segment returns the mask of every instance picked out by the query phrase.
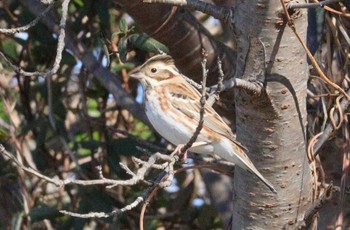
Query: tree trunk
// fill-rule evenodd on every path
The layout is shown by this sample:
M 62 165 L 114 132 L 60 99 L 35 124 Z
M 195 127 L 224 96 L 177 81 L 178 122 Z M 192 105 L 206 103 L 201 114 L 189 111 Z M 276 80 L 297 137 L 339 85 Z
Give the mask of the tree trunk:
M 261 76 L 265 78 L 264 82 L 265 90 L 259 95 L 250 94 L 243 90 L 235 89 L 237 139 L 249 149 L 249 155 L 258 169 L 275 187 L 279 194 L 273 194 L 253 176 L 238 168 L 235 172 L 234 195 L 234 205 L 232 229 L 280 229 L 288 226 L 292 228 L 297 221 L 303 218 L 306 210 L 312 202 L 312 178 L 306 155 L 306 96 L 308 73 L 308 69 L 305 52 L 292 31 L 283 21 L 283 11 L 279 1 L 259 1 L 243 0 L 236 3 L 235 16 L 235 22 L 237 41 L 237 69 L 236 76 L 247 80 L 253 76 Z M 295 20 L 296 29 L 305 38 L 307 22 L 306 12 L 302 11 Z M 262 41 L 263 47 L 256 42 L 249 41 Z M 254 52 L 263 56 L 254 56 Z

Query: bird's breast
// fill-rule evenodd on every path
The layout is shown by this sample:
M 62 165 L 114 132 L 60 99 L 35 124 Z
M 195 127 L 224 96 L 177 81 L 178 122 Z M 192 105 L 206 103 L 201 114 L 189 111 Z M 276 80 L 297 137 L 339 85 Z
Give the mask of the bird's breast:
M 193 133 L 192 130 L 194 130 L 190 120 L 180 113 L 171 105 L 171 101 L 165 89 L 164 90 L 158 89 L 158 91 L 154 90 L 148 91 L 146 95 L 145 107 L 147 116 L 155 130 L 162 136 L 170 142 L 175 145 L 181 144 L 185 144 L 189 140 Z

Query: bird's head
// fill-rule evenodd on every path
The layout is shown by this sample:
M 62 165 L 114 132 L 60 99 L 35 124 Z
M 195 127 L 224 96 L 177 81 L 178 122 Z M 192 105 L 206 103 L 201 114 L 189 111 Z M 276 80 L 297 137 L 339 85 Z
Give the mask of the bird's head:
M 160 83 L 161 81 L 173 78 L 180 75 L 180 74 L 174 63 L 174 61 L 171 56 L 162 54 L 156 55 L 147 60 L 144 64 L 136 69 L 135 72 L 129 76 L 133 78 L 138 79 L 145 88 L 152 87 Z

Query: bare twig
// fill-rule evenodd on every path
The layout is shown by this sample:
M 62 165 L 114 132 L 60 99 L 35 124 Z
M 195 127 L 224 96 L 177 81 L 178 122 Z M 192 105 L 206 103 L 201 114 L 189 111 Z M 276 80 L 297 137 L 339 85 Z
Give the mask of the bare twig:
M 63 180 L 57 179 L 53 179 L 42 174 L 36 170 L 26 167 L 11 154 L 6 151 L 3 145 L 0 144 L 0 154 L 8 158 L 15 163 L 18 167 L 24 171 L 58 187 L 62 187 L 69 184 L 73 184 L 85 186 L 94 185 L 106 185 L 106 188 L 111 188 L 118 185 L 134 185 L 141 181 L 151 186 L 147 190 L 132 203 L 128 205 L 121 209 L 115 210 L 109 213 L 103 213 L 93 212 L 86 214 L 80 214 L 62 210 L 61 213 L 66 214 L 73 216 L 82 218 L 101 217 L 108 217 L 112 215 L 117 215 L 124 212 L 132 209 L 138 205 L 157 187 L 163 188 L 171 184 L 174 172 L 173 167 L 179 158 L 166 155 L 158 153 L 153 154 L 148 160 L 147 162 L 144 162 L 141 168 L 137 170 L 137 173 L 131 173 L 131 170 L 128 169 L 129 173 L 133 175 L 132 179 L 126 180 L 114 180 L 105 178 L 102 174 L 101 168 L 99 169 L 100 179 L 94 180 L 79 180 L 69 179 Z M 145 174 L 151 169 L 153 164 L 155 164 L 157 160 L 164 160 L 169 162 L 167 168 L 163 172 L 158 175 L 157 180 L 152 183 L 144 181 Z M 165 175 L 166 177 L 164 181 Z
M 194 133 L 188 142 L 182 147 L 181 152 L 183 153 L 185 152 L 193 145 L 197 138 L 203 126 L 204 121 L 204 117 L 206 98 L 206 83 L 208 72 L 207 67 L 206 69 L 207 59 L 207 55 L 204 50 L 203 53 L 203 59 L 201 63 L 202 63 L 202 82 L 201 86 L 202 92 L 201 90 L 200 107 L 200 112 L 199 110 L 200 116 L 198 124 L 198 125 Z
M 143 202 L 145 197 L 147 196 L 149 191 L 147 189 L 143 194 L 135 199 L 135 201 L 128 205 L 127 205 L 121 209 L 117 209 L 112 211 L 112 212 L 107 213 L 103 212 L 92 212 L 85 214 L 81 214 L 68 211 L 64 210 L 60 210 L 60 213 L 75 217 L 82 218 L 107 218 L 113 216 L 119 215 L 127 211 L 129 211 L 136 207 L 142 202 Z
M 36 76 L 43 75 L 47 80 L 48 94 L 49 120 L 52 127 L 56 130 L 55 120 L 52 109 L 53 109 L 52 102 L 52 76 L 57 73 L 58 69 L 59 69 L 62 58 L 62 54 L 65 44 L 64 40 L 65 38 L 65 28 L 67 19 L 68 11 L 68 7 L 70 0 L 64 0 L 62 4 L 62 15 L 59 28 L 58 43 L 57 42 L 56 56 L 53 65 L 50 69 L 45 72 L 28 72 L 22 71 L 20 67 L 13 65 L 4 54 L 0 51 L 0 56 L 8 63 L 11 68 L 13 68 L 16 73 L 26 76 Z M 44 10 L 43 13 L 38 16 L 33 22 L 29 24 L 31 26 L 19 27 L 21 28 L 16 30 L 22 31 L 24 28 L 28 29 L 32 26 L 36 24 L 55 4 L 52 4 Z M 71 157 L 75 158 L 72 155 Z M 6 31 L 9 32 L 11 31 Z
M 27 76 L 25 77 L 32 76 L 41 76 L 45 74 L 46 73 L 38 71 L 32 72 L 28 72 L 21 69 L 22 68 L 13 64 L 12 63 L 0 50 L 0 55 L 9 66 L 11 68 L 18 74 L 22 76 Z
M 149 122 L 144 111 L 141 107 L 130 94 L 125 91 L 121 83 L 115 75 L 115 74 L 110 71 L 97 61 L 95 56 L 90 51 L 83 43 L 79 43 L 79 47 L 77 44 L 75 39 L 76 35 L 71 31 L 67 31 L 65 39 L 66 47 L 78 58 L 82 61 L 87 70 L 89 70 L 96 78 L 114 97 L 117 104 L 124 109 L 128 110 L 131 113 L 146 124 L 149 124 Z M 42 6 L 38 1 L 34 0 L 20 0 L 23 5 L 25 6 L 36 15 L 40 15 L 40 13 L 44 10 Z M 45 25 L 55 34 L 59 34 L 59 28 L 56 23 L 56 15 L 54 15 L 49 12 L 48 17 L 44 17 L 42 20 Z
M 222 66 L 222 62 L 220 58 L 221 57 L 218 57 L 217 62 L 219 74 L 218 82 L 216 91 L 215 92 L 215 93 L 218 97 L 223 88 L 223 84 L 224 74 Z
M 219 95 L 223 89 L 224 88 L 223 84 L 224 74 L 222 67 L 222 62 L 219 56 L 217 59 L 217 61 L 219 76 L 217 85 L 213 88 L 210 88 L 215 91 L 211 93 L 210 93 L 209 97 L 207 101 L 208 105 L 212 106 L 215 102 L 216 101 L 219 99 Z
M 91 180 L 84 180 L 68 179 L 62 180 L 56 179 L 52 179 L 31 168 L 25 166 L 19 161 L 11 154 L 6 151 L 4 147 L 0 143 L 0 153 L 8 158 L 16 164 L 20 168 L 26 172 L 57 186 L 57 187 L 61 187 L 70 184 L 75 184 L 84 186 L 99 185 L 106 185 L 106 188 L 111 188 L 120 185 L 134 185 L 141 181 L 147 184 L 149 184 L 148 182 L 144 181 L 144 177 L 146 173 L 150 170 L 157 160 L 161 160 L 171 162 L 167 165 L 174 165 L 178 158 L 158 153 L 153 154 L 148 160 L 147 162 L 143 162 L 142 167 L 137 170 L 137 173 L 133 173 L 133 178 L 126 180 L 120 180 L 108 179 L 100 175 L 101 179 Z M 171 168 L 166 171 L 173 171 L 173 169 Z
M 158 186 L 154 186 L 154 187 L 149 189 L 147 195 L 147 197 L 143 205 L 142 206 L 140 216 L 139 224 L 140 230 L 143 230 L 144 228 L 144 216 L 147 206 L 149 203 L 153 198 L 156 194 L 160 187 Z M 160 175 L 159 177 L 158 175 L 157 182 L 159 183 L 155 183 L 155 185 L 160 184 L 162 180 L 166 179 L 167 176 L 165 175 Z
M 334 83 L 325 75 L 315 59 L 308 48 L 307 47 L 307 46 L 296 30 L 294 23 L 290 16 L 285 4 L 283 0 L 280 0 L 282 6 L 285 14 L 287 18 L 287 22 L 289 27 L 291 28 L 293 32 L 296 36 L 298 40 L 303 47 L 313 66 L 314 67 L 321 78 L 325 82 L 336 90 L 338 91 L 348 99 L 346 100 L 350 100 L 350 96 L 338 85 Z
M 350 17 L 350 14 L 348 13 L 342 12 L 334 9 L 326 5 L 323 7 L 323 8 L 328 11 L 335 14 L 346 17 Z M 319 2 L 318 0 L 314 0 L 315 2 Z
M 321 147 L 329 138 L 334 131 L 334 128 L 332 124 L 330 122 L 326 127 L 322 133 L 323 134 L 319 136 L 316 144 L 315 145 L 313 150 L 315 154 L 318 154 L 318 151 Z M 342 98 L 338 106 L 336 107 L 341 108 L 342 111 L 344 111 L 348 108 L 349 104 L 349 102 L 346 98 Z M 339 113 L 335 113 L 332 118 L 332 119 L 335 124 L 340 122 L 340 118 L 338 114 Z M 347 94 L 350 95 L 350 90 L 347 90 Z
M 342 147 L 343 157 L 342 171 L 341 180 L 340 192 L 339 201 L 338 214 L 336 222 L 336 226 L 344 226 L 344 215 L 345 213 L 344 208 L 346 201 L 345 202 L 346 197 L 345 190 L 346 192 L 346 187 L 348 179 L 349 168 L 350 162 L 350 141 L 349 126 L 348 120 L 346 115 L 344 121 L 342 125 L 343 139 L 344 142 Z M 341 227 L 338 228 L 341 229 Z
M 0 28 L 0 33 L 9 34 L 13 34 L 26 31 L 37 24 L 41 18 L 45 16 L 47 12 L 51 10 L 54 6 L 55 5 L 55 1 L 47 7 L 41 14 L 32 21 L 29 23 L 27 25 L 15 28 L 8 29 L 6 28 Z
M 222 91 L 233 88 L 240 88 L 253 93 L 261 92 L 261 85 L 243 79 L 237 78 L 234 77 L 223 81 L 222 84 L 221 92 Z M 218 85 L 215 85 L 210 87 L 210 91 L 216 91 Z
M 287 4 L 287 8 L 293 9 L 300 8 L 312 8 L 325 7 L 323 6 L 335 3 L 343 1 L 341 0 L 326 0 L 319 2 L 315 2 L 311 3 L 311 2 L 306 3 L 292 2 Z
M 48 96 L 49 116 L 49 120 L 51 125 L 55 130 L 56 128 L 55 121 L 52 109 L 53 109 L 52 102 L 52 86 L 51 88 L 52 80 L 52 76 L 56 73 L 60 66 L 60 63 L 62 59 L 62 53 L 65 45 L 64 41 L 65 37 L 65 28 L 67 19 L 68 11 L 68 7 L 70 0 L 64 0 L 62 6 L 62 15 L 60 23 L 60 30 L 58 38 L 58 42 L 57 46 L 56 55 L 54 62 L 54 63 L 51 69 L 45 73 L 44 77 L 47 78 Z
M 15 157 L 12 154 L 8 153 L 2 144 L 0 144 L 0 154 L 8 158 L 12 161 L 20 168 L 24 171 L 37 177 L 55 185 L 58 187 L 62 187 L 64 184 L 61 180 L 57 179 L 53 179 L 46 176 L 31 168 L 25 166 Z
M 303 220 L 303 224 L 302 222 L 301 225 L 308 226 L 312 223 L 314 216 L 319 212 L 326 202 L 330 200 L 332 196 L 333 188 L 333 184 L 330 184 L 326 189 L 324 193 L 314 202 L 310 208 L 306 211 L 305 216 Z
M 210 15 L 218 19 L 223 21 L 224 23 L 231 24 L 232 16 L 233 13 L 231 9 L 226 8 L 214 5 L 203 1 L 195 0 L 143 0 L 144 3 L 157 3 L 170 4 L 176 6 L 185 6 L 193 10 L 197 10 L 209 15 Z
M 48 91 L 49 111 L 52 103 L 51 86 L 51 77 L 56 73 L 59 68 L 62 57 L 62 52 L 64 48 L 65 42 L 64 44 L 65 34 L 65 27 L 67 19 L 68 11 L 68 7 L 70 0 L 64 0 L 62 6 L 62 15 L 59 28 L 60 28 L 57 47 L 56 52 L 56 56 L 52 67 L 48 70 L 44 72 L 29 72 L 23 71 L 19 66 L 13 65 L 9 59 L 0 51 L 0 56 L 4 59 L 15 72 L 21 75 L 26 76 L 39 76 L 41 75 L 48 78 L 47 80 L 48 86 Z M 0 29 L 0 32 L 7 33 L 15 33 L 25 31 L 31 27 L 37 24 L 37 22 L 56 4 L 51 4 L 34 20 L 26 26 L 12 29 Z M 49 113 L 50 123 L 54 125 L 53 115 Z

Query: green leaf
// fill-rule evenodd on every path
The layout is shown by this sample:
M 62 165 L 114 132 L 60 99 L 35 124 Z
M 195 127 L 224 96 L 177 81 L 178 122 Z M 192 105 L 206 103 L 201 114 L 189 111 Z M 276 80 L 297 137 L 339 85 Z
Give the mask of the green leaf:
M 128 26 L 126 20 L 122 18 L 119 22 L 119 28 L 120 32 L 124 33 L 125 35 L 128 31 Z
M 113 69 L 114 71 L 119 72 L 124 69 L 129 70 L 133 70 L 131 69 L 135 68 L 135 64 L 133 63 L 129 63 L 127 62 L 123 64 L 116 64 L 116 65 Z
M 91 140 L 92 141 L 83 141 L 78 143 L 78 153 L 79 155 L 84 156 L 90 154 L 103 144 L 99 141 L 95 141 Z
M 74 3 L 78 5 L 79 7 L 83 7 L 84 5 L 84 1 L 82 0 L 74 0 Z
M 92 99 L 88 98 L 87 103 L 88 115 L 92 117 L 99 117 L 101 116 L 101 112 L 98 109 L 98 104 L 97 100 Z
M 153 131 L 144 123 L 138 120 L 135 121 L 135 126 L 134 130 L 130 132 L 132 135 L 140 138 L 145 140 L 149 140 L 154 141 L 155 139 L 155 137 Z
M 146 34 L 133 34 L 129 36 L 128 39 L 133 46 L 144 51 L 149 52 L 154 52 L 159 53 L 159 51 L 161 51 L 168 54 L 169 50 L 165 45 Z
M 128 42 L 127 37 L 123 37 L 121 38 L 120 39 L 118 45 L 118 50 L 120 58 L 122 62 L 126 62 L 127 60 L 126 61 L 126 56 L 128 52 Z
M 148 52 L 160 53 L 161 52 L 167 53 L 170 51 L 169 50 L 165 45 L 146 34 L 133 34 L 126 37 L 122 37 L 119 42 L 118 45 L 118 49 L 121 61 L 126 63 L 126 56 L 129 51 L 136 49 L 142 50 Z
M 13 40 L 7 39 L 3 41 L 2 44 L 3 51 L 6 56 L 13 60 L 17 60 L 18 59 L 17 48 L 17 43 Z

